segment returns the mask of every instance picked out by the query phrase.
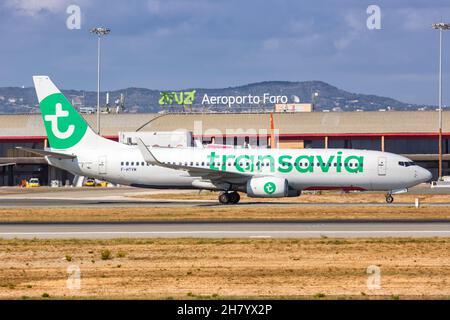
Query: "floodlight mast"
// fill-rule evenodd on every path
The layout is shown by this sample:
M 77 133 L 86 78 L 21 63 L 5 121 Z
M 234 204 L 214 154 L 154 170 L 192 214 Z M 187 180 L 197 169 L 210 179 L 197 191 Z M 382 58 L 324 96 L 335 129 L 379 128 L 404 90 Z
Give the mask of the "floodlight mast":
M 450 23 L 445 23 L 441 22 L 439 23 L 433 23 L 432 25 L 433 29 L 439 30 L 439 94 L 439 130 L 438 134 L 439 144 L 439 150 L 438 163 L 439 161 L 438 170 L 438 176 L 439 176 L 438 180 L 442 180 L 442 30 L 450 30 Z
M 101 37 L 109 34 L 111 30 L 109 28 L 101 27 L 91 28 L 90 32 L 97 35 L 97 133 L 100 134 L 100 62 L 101 42 Z

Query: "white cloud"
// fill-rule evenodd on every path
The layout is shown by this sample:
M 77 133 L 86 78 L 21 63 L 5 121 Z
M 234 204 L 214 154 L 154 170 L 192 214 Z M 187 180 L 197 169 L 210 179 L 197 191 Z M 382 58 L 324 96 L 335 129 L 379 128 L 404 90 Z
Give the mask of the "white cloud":
M 289 32 L 296 33 L 301 33 L 310 32 L 314 30 L 314 21 L 311 19 L 301 19 L 297 20 L 293 20 L 289 21 L 287 25 L 287 29 Z
M 431 24 L 435 22 L 439 22 L 441 19 L 441 17 L 448 17 L 450 14 L 450 7 L 442 8 L 400 8 L 396 14 L 397 21 L 401 21 L 401 25 L 403 29 L 410 31 L 418 31 L 425 30 L 431 28 Z
M 274 37 L 265 39 L 261 44 L 262 50 L 266 52 L 291 52 L 293 53 L 308 52 L 316 50 L 317 47 L 322 47 L 324 39 L 322 35 L 315 33 L 310 34 L 299 37 L 293 37 L 295 36 L 280 38 L 276 38 Z
M 344 35 L 340 37 L 333 41 L 334 45 L 337 50 L 343 50 L 350 46 L 359 36 L 365 30 L 366 26 L 365 27 L 366 18 L 365 11 L 360 12 L 352 11 L 345 14 L 344 19 L 347 29 Z
M 69 0 L 6 0 L 6 6 L 15 10 L 21 14 L 31 16 L 35 16 L 44 11 L 48 11 L 52 13 L 60 12 L 65 10 L 71 1 Z
M 220 7 L 223 6 L 221 3 L 214 1 L 200 0 L 196 1 L 174 0 L 147 0 L 147 10 L 152 14 L 158 16 L 177 16 L 181 15 L 186 16 L 193 16 L 200 17 L 204 15 L 209 15 L 217 11 L 218 13 Z
M 274 38 L 270 38 L 263 41 L 262 46 L 263 50 L 272 51 L 272 50 L 276 50 L 278 49 L 280 45 L 279 40 Z
M 160 3 L 158 0 L 149 0 L 147 4 L 147 5 L 149 12 L 156 15 L 160 13 L 161 8 Z

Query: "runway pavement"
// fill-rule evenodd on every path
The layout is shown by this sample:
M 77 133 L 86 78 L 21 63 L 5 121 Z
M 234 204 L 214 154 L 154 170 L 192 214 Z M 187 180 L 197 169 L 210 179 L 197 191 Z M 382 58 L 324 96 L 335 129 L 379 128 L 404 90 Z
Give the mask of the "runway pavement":
M 161 193 L 165 194 L 185 192 L 191 192 L 193 191 L 175 190 L 141 189 L 128 187 L 112 188 L 46 188 L 26 189 L 6 187 L 7 188 L 0 188 L 0 208 L 37 207 L 123 207 L 202 207 L 206 206 L 211 207 L 217 206 L 224 207 L 215 200 L 185 200 L 137 198 L 136 196 Z M 395 202 L 391 204 L 380 203 L 303 203 L 294 201 L 290 202 L 285 200 L 280 202 L 274 201 L 247 201 L 239 203 L 239 206 L 265 207 L 270 206 L 326 206 L 359 207 L 363 206 L 370 207 L 384 207 L 388 206 L 403 207 L 415 205 L 413 203 L 401 202 Z M 443 190 L 431 189 L 425 185 L 413 188 L 410 192 L 412 194 L 447 194 L 450 190 Z M 450 195 L 448 203 L 428 203 L 422 205 L 426 206 L 450 206 Z M 382 193 L 379 198 L 383 198 Z
M 105 197 L 101 199 L 73 198 L 49 198 L 44 197 L 38 198 L 14 198 L 0 197 L 0 208 L 17 208 L 30 207 L 37 208 L 42 207 L 65 208 L 122 208 L 145 207 L 227 207 L 214 200 L 175 200 L 153 199 L 139 199 L 131 198 L 109 199 Z M 265 202 L 263 201 L 245 201 L 235 205 L 227 205 L 229 206 L 252 207 L 265 207 L 269 206 L 276 207 L 300 207 L 304 206 L 313 207 L 403 207 L 410 207 L 415 205 L 411 202 L 398 202 L 390 204 L 384 203 L 342 203 L 324 202 L 316 203 L 308 202 L 300 203 L 302 202 L 270 201 Z M 422 206 L 441 207 L 450 206 L 450 201 L 443 203 L 423 203 Z
M 0 238 L 7 239 L 19 238 L 28 239 L 71 239 L 75 238 L 86 239 L 141 238 L 175 238 L 180 237 L 209 238 L 302 238 L 335 237 L 343 238 L 354 237 L 438 237 L 450 237 L 450 222 L 444 222 L 353 222 L 335 222 L 318 223 L 302 222 L 279 223 L 275 222 L 261 222 L 251 223 L 247 222 L 219 223 L 199 223 L 195 222 L 183 223 L 51 223 L 0 223 Z

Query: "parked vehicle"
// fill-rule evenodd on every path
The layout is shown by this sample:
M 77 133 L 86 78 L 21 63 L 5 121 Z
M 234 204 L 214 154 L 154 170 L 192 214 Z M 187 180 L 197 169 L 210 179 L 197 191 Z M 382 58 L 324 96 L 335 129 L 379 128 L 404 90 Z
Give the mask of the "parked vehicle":
M 41 186 L 38 178 L 30 178 L 27 184 L 27 187 L 39 187 Z

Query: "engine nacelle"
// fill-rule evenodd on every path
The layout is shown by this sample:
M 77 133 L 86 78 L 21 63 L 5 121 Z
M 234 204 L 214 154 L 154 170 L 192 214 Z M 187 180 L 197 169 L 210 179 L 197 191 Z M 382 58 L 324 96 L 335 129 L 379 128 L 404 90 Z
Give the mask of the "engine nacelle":
M 288 182 L 286 179 L 277 177 L 254 177 L 247 181 L 247 195 L 250 197 L 261 197 L 268 198 L 285 197 L 289 196 L 289 191 Z

